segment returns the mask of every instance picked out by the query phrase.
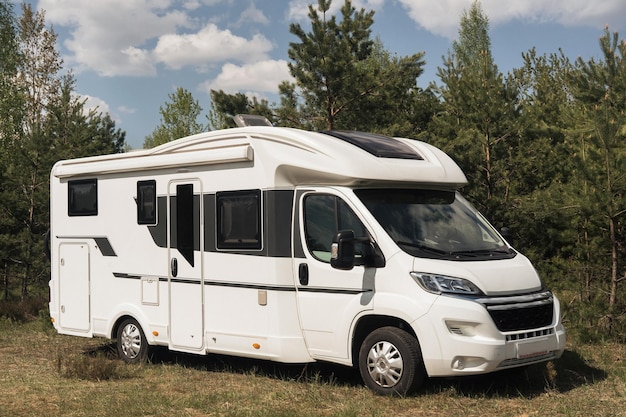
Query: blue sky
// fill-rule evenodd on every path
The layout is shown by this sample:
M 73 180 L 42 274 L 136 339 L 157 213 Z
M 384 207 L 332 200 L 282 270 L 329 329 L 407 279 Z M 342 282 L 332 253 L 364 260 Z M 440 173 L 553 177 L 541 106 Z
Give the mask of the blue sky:
M 289 43 L 298 39 L 289 33 L 289 23 L 297 22 L 308 28 L 307 5 L 314 0 L 32 0 L 27 2 L 45 13 L 46 24 L 52 25 L 58 36 L 58 49 L 64 61 L 64 69 L 72 70 L 77 80 L 77 92 L 87 98 L 87 104 L 111 115 L 120 129 L 126 130 L 128 143 L 134 148 L 141 148 L 144 140 L 160 123 L 159 109 L 178 86 L 189 90 L 198 101 L 206 114 L 210 108 L 209 89 L 222 89 L 231 93 L 240 92 L 277 102 L 277 86 L 282 80 L 291 79 L 287 68 Z M 607 24 L 611 32 L 619 31 L 620 39 L 626 39 L 626 0 L 481 0 L 481 7 L 489 19 L 493 57 L 501 72 L 505 73 L 522 65 L 521 54 L 535 46 L 539 54 L 550 54 L 561 49 L 569 58 L 600 59 L 599 40 Z M 430 81 L 439 82 L 436 73 L 457 34 L 461 14 L 471 6 L 473 0 L 352 0 L 353 6 L 375 11 L 372 35 L 380 38 L 387 49 L 401 56 L 425 51 L 426 70 L 417 83 L 425 87 Z M 336 14 L 344 0 L 333 0 L 331 13 Z

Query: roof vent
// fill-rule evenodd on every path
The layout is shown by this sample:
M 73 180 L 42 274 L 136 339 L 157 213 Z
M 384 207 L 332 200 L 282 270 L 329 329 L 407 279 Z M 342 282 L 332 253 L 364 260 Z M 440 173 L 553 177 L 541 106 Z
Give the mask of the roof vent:
M 272 126 L 271 122 L 265 117 L 260 115 L 238 114 L 232 117 L 238 127 L 255 126 Z

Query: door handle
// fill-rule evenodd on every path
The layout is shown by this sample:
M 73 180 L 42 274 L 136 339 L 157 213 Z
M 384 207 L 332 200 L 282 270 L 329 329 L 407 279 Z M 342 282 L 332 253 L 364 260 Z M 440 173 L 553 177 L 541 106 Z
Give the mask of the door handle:
M 178 263 L 176 258 L 172 258 L 171 261 L 171 273 L 172 277 L 176 277 L 178 272 Z
M 298 270 L 299 280 L 300 284 L 305 286 L 308 285 L 309 281 L 309 274 L 308 265 L 305 263 L 300 263 L 299 266 Z

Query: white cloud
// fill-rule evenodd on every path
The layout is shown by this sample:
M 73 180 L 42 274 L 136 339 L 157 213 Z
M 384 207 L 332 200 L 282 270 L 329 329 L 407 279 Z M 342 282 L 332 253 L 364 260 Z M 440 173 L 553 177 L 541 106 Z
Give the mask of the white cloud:
M 602 29 L 607 24 L 611 27 L 620 27 L 626 14 L 626 1 L 622 0 L 505 0 L 479 0 L 483 11 L 488 16 L 491 26 L 501 25 L 515 19 L 532 22 L 551 22 L 565 26 L 584 26 Z M 475 0 L 353 0 L 352 4 L 357 10 L 361 8 L 377 11 L 381 11 L 387 2 L 393 8 L 397 2 L 405 9 L 409 17 L 419 26 L 434 34 L 452 39 L 457 37 L 460 18 L 464 10 L 468 10 Z M 317 4 L 310 0 L 291 0 L 287 6 L 286 19 L 299 22 L 308 21 L 308 4 Z M 329 14 L 338 15 L 343 1 L 333 1 Z
M 197 33 L 184 35 L 168 34 L 160 37 L 154 51 L 155 61 L 165 63 L 169 68 L 178 69 L 190 65 L 202 67 L 208 63 L 222 62 L 228 60 L 234 60 L 242 62 L 251 62 L 266 59 L 268 53 L 272 48 L 271 42 L 261 35 L 255 35 L 249 40 L 242 37 L 233 35 L 229 30 L 220 30 L 215 24 L 208 24 Z
M 116 124 L 120 124 L 122 120 L 120 116 L 117 112 L 111 111 L 109 104 L 104 100 L 100 98 L 85 94 L 75 94 L 79 100 L 84 100 L 83 115 L 89 115 L 93 111 L 96 113 L 108 114 L 115 122 Z M 131 113 L 133 112 L 125 111 L 127 113 Z
M 108 104 L 100 98 L 88 95 L 83 95 L 77 94 L 79 100 L 84 100 L 84 113 L 89 114 L 92 110 L 102 114 L 110 113 L 110 109 Z
M 86 69 L 92 70 L 102 76 L 154 76 L 157 72 L 157 64 L 162 63 L 172 69 L 180 69 L 186 66 L 195 66 L 199 71 L 208 65 L 233 60 L 239 62 L 249 62 L 266 59 L 273 46 L 263 35 L 258 34 L 249 39 L 234 35 L 228 30 L 222 30 L 213 24 L 207 24 L 194 33 L 193 29 L 199 19 L 195 16 L 198 8 L 216 3 L 216 0 L 117 0 L 95 1 L 73 0 L 40 0 L 38 8 L 46 10 L 46 23 L 67 27 L 70 34 L 63 43 L 71 55 L 63 58 L 78 73 Z M 249 6 L 241 18 L 258 23 L 268 22 L 266 17 L 255 6 Z
M 38 8 L 46 10 L 47 23 L 69 27 L 71 34 L 64 44 L 73 55 L 65 59 L 78 71 L 89 68 L 104 76 L 128 75 L 154 75 L 155 70 L 147 44 L 152 39 L 167 33 L 171 33 L 182 27 L 191 27 L 191 19 L 182 11 L 169 9 L 171 2 L 167 0 L 115 0 L 99 1 L 67 0 L 40 0 Z
M 120 113 L 129 114 L 134 114 L 138 111 L 136 110 L 138 109 L 130 107 L 122 105 L 121 107 L 120 105 L 117 109 Z
M 286 13 L 286 18 L 291 21 L 308 21 L 309 4 L 312 4 L 319 14 L 317 1 L 313 0 L 290 0 Z M 367 11 L 372 10 L 381 10 L 386 0 L 352 0 L 352 6 L 358 11 L 363 8 Z M 326 13 L 330 15 L 340 15 L 340 8 L 344 5 L 344 1 L 340 0 L 334 0 L 331 4 L 330 10 Z
M 503 24 L 516 19 L 533 22 L 551 22 L 565 26 L 588 26 L 602 28 L 607 24 L 616 27 L 620 25 L 626 12 L 626 3 L 622 0 L 553 0 L 549 1 L 541 0 L 481 0 L 482 11 L 488 16 L 491 27 Z M 406 10 L 410 18 L 420 26 L 435 34 L 454 39 L 458 33 L 458 25 L 463 11 L 470 8 L 474 0 L 397 0 Z
M 265 25 L 269 24 L 269 19 L 265 16 L 263 12 L 257 8 L 254 4 L 252 4 L 242 12 L 239 21 L 236 23 L 239 25 L 249 23 L 257 23 Z
M 278 86 L 282 81 L 287 80 L 293 81 L 288 69 L 287 61 L 282 60 L 267 60 L 240 66 L 229 63 L 223 65 L 220 74 L 213 80 L 207 81 L 200 86 L 200 89 L 208 93 L 212 90 L 223 90 L 228 93 L 234 93 L 242 91 L 276 94 L 278 91 Z

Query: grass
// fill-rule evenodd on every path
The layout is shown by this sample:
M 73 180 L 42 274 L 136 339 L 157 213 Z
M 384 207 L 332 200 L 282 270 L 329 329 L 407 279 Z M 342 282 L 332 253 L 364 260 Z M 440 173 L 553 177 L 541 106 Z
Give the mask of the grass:
M 361 384 L 358 373 L 346 368 L 322 364 L 288 365 L 218 356 L 195 356 L 158 351 L 151 364 L 136 366 L 126 365 L 119 361 L 110 341 L 58 335 L 41 319 L 22 324 L 0 317 L 0 416 L 342 416 L 573 416 L 626 416 L 626 346 L 618 344 L 583 346 L 569 346 L 562 359 L 547 365 L 485 376 L 428 380 L 422 390 L 409 398 L 391 398 L 376 396 Z

